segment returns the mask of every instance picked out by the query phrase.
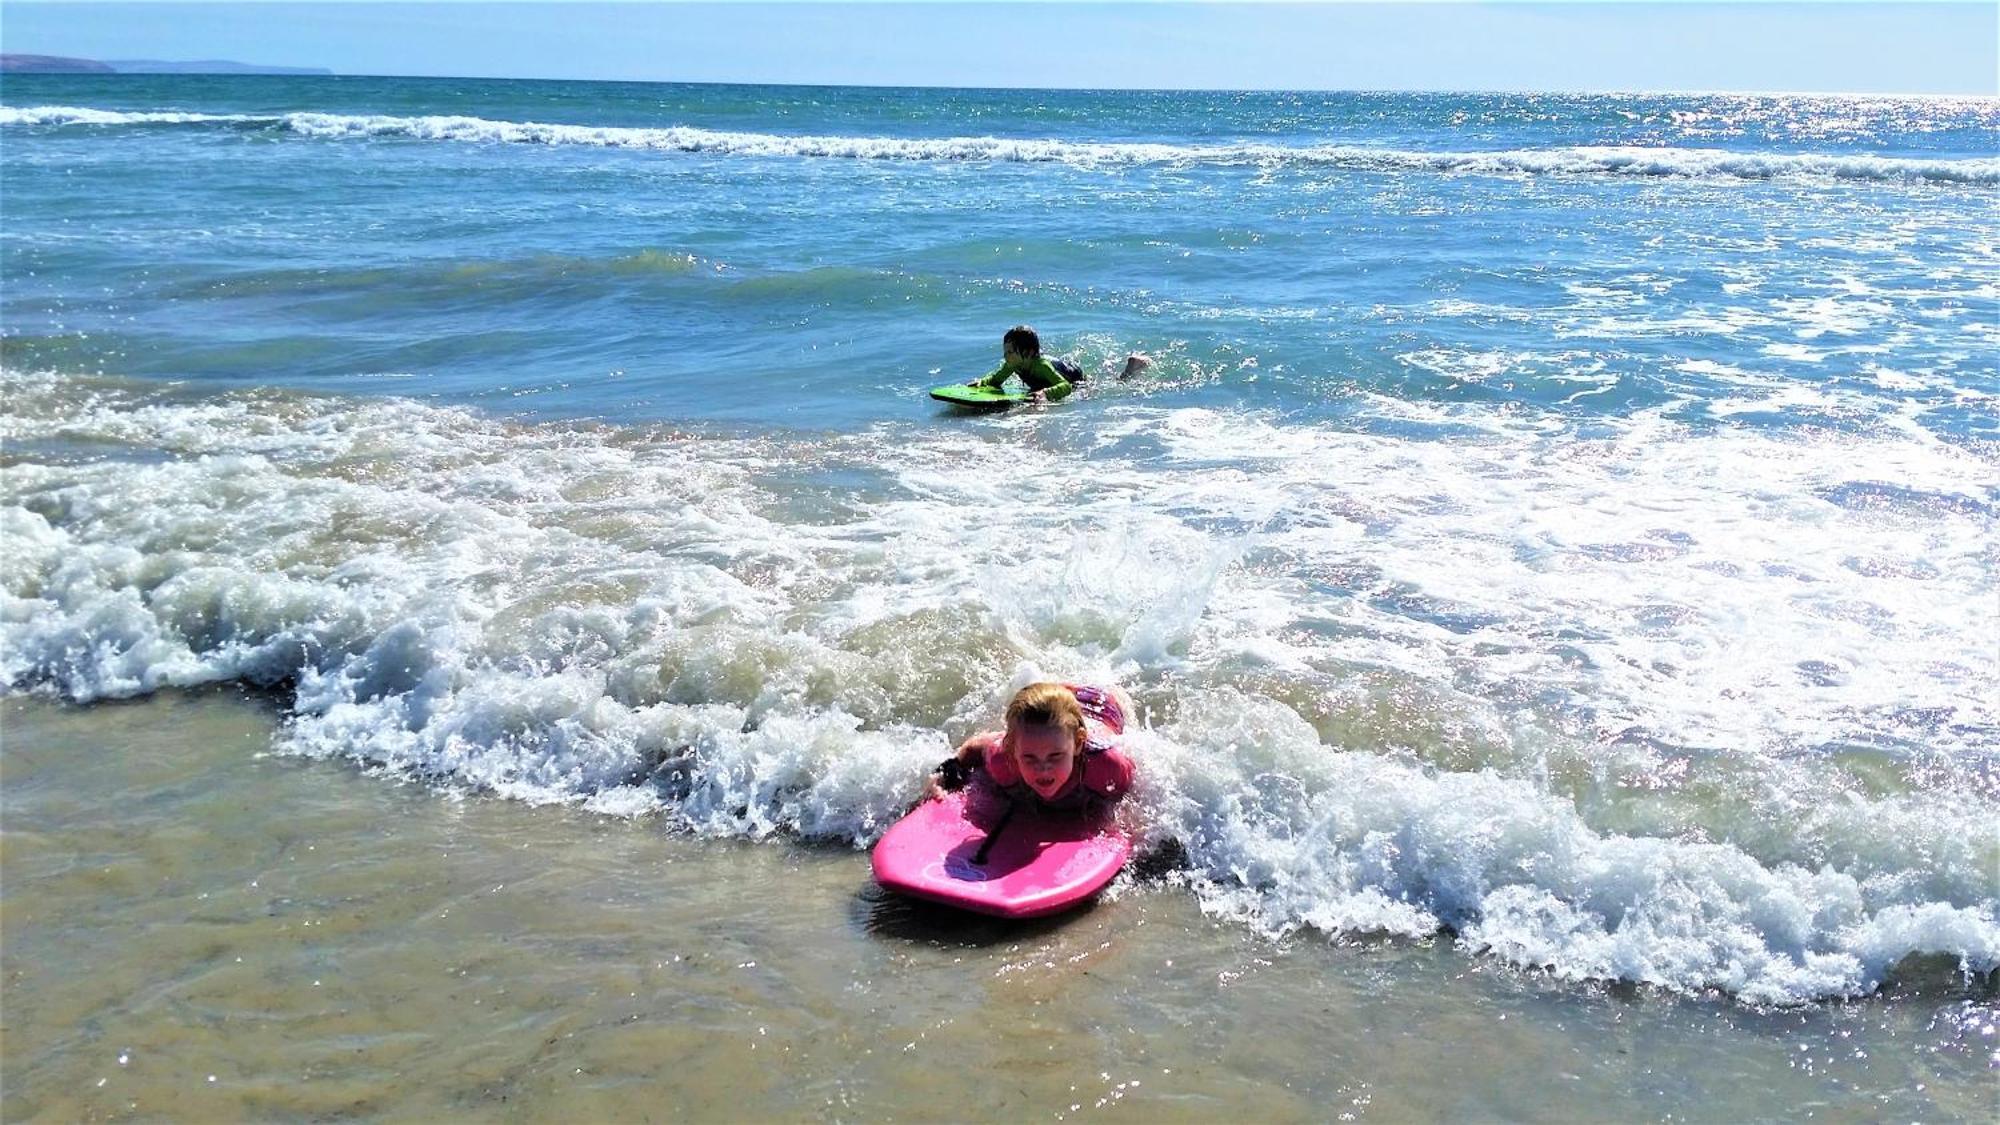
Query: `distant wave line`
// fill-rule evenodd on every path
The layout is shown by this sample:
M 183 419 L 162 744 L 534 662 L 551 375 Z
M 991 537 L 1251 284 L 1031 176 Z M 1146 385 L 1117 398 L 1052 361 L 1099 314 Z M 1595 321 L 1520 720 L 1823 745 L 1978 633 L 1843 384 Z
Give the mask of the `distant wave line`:
M 1253 143 L 1207 145 L 1071 141 L 1046 138 L 789 135 L 711 130 L 692 126 L 642 127 L 596 126 L 499 121 L 467 116 L 348 115 L 308 112 L 274 115 L 212 114 L 167 111 L 123 112 L 64 106 L 0 107 L 0 126 L 245 125 L 279 128 L 310 137 L 403 137 L 422 140 L 596 147 L 747 156 L 961 162 L 1061 163 L 1076 166 L 1183 165 L 1326 166 L 1367 171 L 1540 175 L 1615 175 L 1701 179 L 1804 178 L 1993 186 L 2000 183 L 2000 158 L 1928 159 L 1857 154 L 1747 153 L 1708 148 L 1624 146 L 1574 146 L 1486 151 L 1423 151 L 1336 144 L 1293 146 Z

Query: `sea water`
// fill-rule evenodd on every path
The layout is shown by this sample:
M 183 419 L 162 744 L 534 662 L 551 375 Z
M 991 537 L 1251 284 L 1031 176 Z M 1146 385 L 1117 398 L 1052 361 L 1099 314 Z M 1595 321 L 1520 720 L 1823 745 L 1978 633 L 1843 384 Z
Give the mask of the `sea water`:
M 896 897 L 871 886 L 865 858 L 839 846 L 663 833 L 658 819 L 507 800 L 441 799 L 431 786 L 358 782 L 349 763 L 258 752 L 273 735 L 269 703 L 220 686 L 76 708 L 18 696 L 0 702 L 5 946 L 6 1115 L 10 1120 L 394 1118 L 737 1121 L 1020 1120 L 1256 1121 L 1985 1120 L 1991 1105 L 1995 1008 L 1941 962 L 1859 1000 L 1774 1006 L 1617 983 L 1577 983 L 1464 954 L 1448 941 L 1302 934 L 1276 940 L 1232 920 L 1202 917 L 1200 900 L 1169 884 L 1132 883 L 1081 914 L 1008 924 Z
M 0 675 L 11 689 L 89 705 L 220 683 L 253 687 L 282 710 L 268 749 L 422 781 L 444 794 L 509 799 L 713 836 L 864 848 L 909 804 L 926 769 L 1035 677 L 1121 683 L 1139 704 L 1132 826 L 1165 862 L 1126 893 L 1172 896 L 1255 941 L 1436 940 L 1466 965 L 1770 1009 L 1866 995 L 1941 967 L 1977 993 L 2000 963 L 2000 589 L 1994 576 L 2000 480 L 2000 100 L 1881 97 L 968 91 L 345 78 L 9 76 L 0 93 L 5 408 L 0 408 Z M 1098 375 L 1061 406 L 965 417 L 923 392 L 990 372 L 1016 322 Z M 1110 377 L 1130 351 L 1154 360 L 1136 379 Z

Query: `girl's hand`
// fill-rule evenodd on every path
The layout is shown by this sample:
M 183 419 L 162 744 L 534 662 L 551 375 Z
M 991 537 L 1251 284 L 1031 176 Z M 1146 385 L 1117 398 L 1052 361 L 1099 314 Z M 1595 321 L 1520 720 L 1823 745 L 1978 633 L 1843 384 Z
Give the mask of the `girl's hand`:
M 971 772 L 984 764 L 988 746 L 996 743 L 1002 736 L 1000 732 L 982 732 L 968 738 L 955 750 L 954 754 L 928 775 L 920 799 L 919 804 L 938 799 L 946 793 L 962 788 L 969 779 Z

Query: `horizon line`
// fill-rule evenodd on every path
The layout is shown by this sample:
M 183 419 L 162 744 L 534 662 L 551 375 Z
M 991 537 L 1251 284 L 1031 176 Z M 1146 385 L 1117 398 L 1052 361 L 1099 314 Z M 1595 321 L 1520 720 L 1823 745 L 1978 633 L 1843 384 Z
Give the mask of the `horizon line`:
M 905 90 L 1079 93 L 1347 94 L 1377 95 L 1420 94 L 1461 95 L 1818 97 L 1967 99 L 2000 101 L 2000 91 L 1983 92 L 1803 90 L 1743 90 L 1690 88 L 1623 89 L 1605 88 L 1427 88 L 1190 86 L 1186 87 L 1103 86 L 961 85 L 938 83 L 846 83 L 654 78 L 527 77 L 472 73 L 436 74 L 408 74 L 334 71 L 330 68 L 290 63 L 236 63 L 240 65 L 327 70 L 325 74 L 291 74 L 212 72 L 0 72 L 7 78 L 84 78 L 88 79 L 173 78 L 278 79 L 300 80 L 358 78 L 414 80 L 587 83 L 595 84 L 766 87 L 809 89 Z M 39 51 L 9 50 L 6 54 L 107 61 L 72 55 L 50 55 Z M 237 62 L 229 59 L 176 60 L 148 59 L 120 61 L 179 62 Z

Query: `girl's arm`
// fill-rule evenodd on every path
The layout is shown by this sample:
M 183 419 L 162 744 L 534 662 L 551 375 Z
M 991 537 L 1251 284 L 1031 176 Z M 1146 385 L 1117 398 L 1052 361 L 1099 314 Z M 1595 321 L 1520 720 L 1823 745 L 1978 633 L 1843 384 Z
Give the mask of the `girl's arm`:
M 1004 733 L 1000 731 L 984 731 L 971 736 L 961 743 L 954 756 L 962 763 L 968 765 L 981 764 L 991 748 L 997 746 L 1004 737 Z
M 1112 748 L 1088 756 L 1083 763 L 1083 784 L 1089 791 L 1102 800 L 1115 801 L 1124 796 L 1132 787 L 1136 772 L 1132 761 L 1122 749 Z
M 1003 736 L 1002 732 L 990 731 L 976 734 L 963 741 L 953 755 L 940 764 L 927 779 L 922 801 L 937 799 L 946 792 L 961 787 L 969 777 L 970 771 L 983 765 L 990 747 L 997 746 Z

